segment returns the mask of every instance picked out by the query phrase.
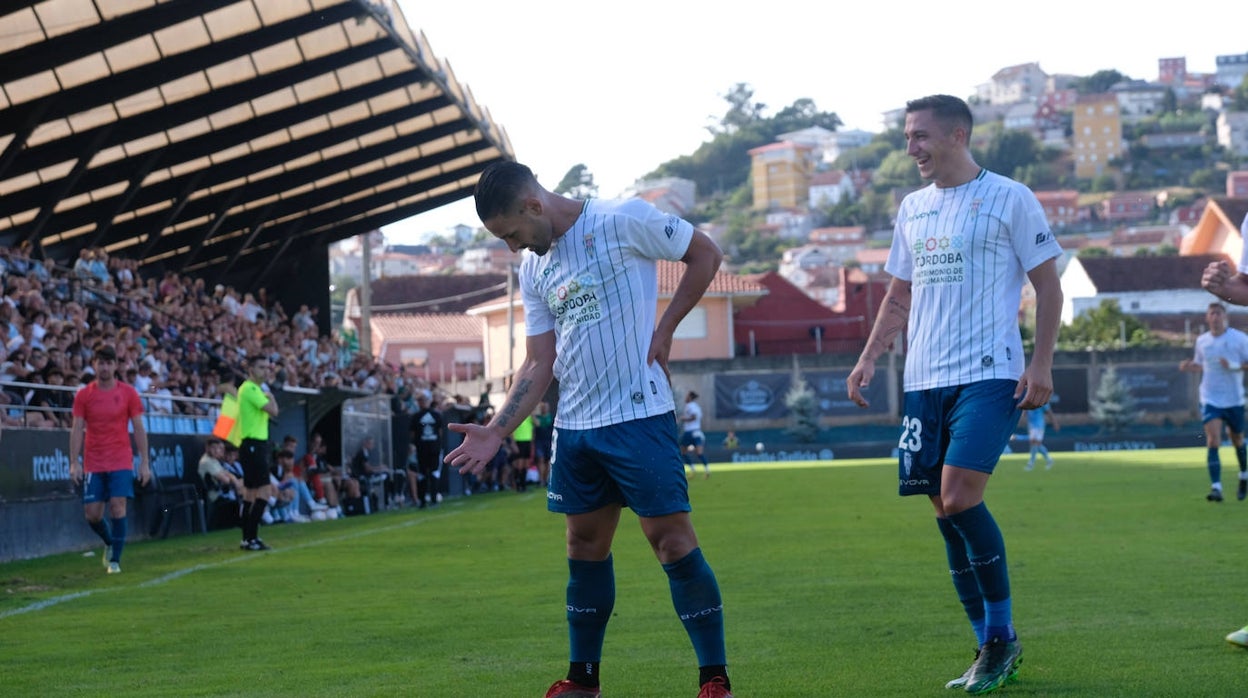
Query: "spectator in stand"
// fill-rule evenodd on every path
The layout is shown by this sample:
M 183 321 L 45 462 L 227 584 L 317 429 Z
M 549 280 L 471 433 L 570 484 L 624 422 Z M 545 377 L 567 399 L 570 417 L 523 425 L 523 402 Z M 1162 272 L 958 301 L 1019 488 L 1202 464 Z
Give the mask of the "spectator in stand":
M 93 253 L 90 248 L 84 247 L 79 251 L 79 255 L 73 266 L 72 271 L 77 280 L 87 279 L 91 277 L 91 265 L 93 258 Z
M 374 438 L 370 436 L 365 436 L 362 441 L 360 447 L 355 453 L 350 463 L 350 473 L 360 484 L 361 493 L 365 496 L 375 496 L 379 508 L 383 508 L 387 505 L 392 494 L 390 485 L 393 474 L 392 468 L 379 462 L 379 454 L 375 446 Z
M 445 425 L 442 414 L 431 406 L 430 398 L 422 391 L 416 395 L 417 410 L 412 416 L 410 422 L 411 442 L 416 450 L 417 471 L 408 473 L 409 483 L 414 495 L 414 500 L 422 509 L 429 504 L 439 502 L 441 497 L 436 474 L 440 469 L 441 446 L 445 435 Z
M 148 404 L 152 414 L 161 415 L 170 415 L 174 413 L 174 407 L 172 399 L 173 392 L 170 388 L 168 381 L 157 378 L 152 382 L 151 391 L 152 396 L 148 398 Z
M 289 523 L 308 523 L 310 518 L 299 511 L 299 494 L 294 476 L 294 452 L 283 448 L 275 453 L 270 475 L 271 486 L 270 509 L 273 521 Z
M 45 426 L 51 427 L 68 428 L 72 426 L 72 414 L 73 392 L 61 389 L 64 385 L 64 376 L 61 368 L 53 366 L 47 373 L 46 381 L 50 388 L 36 390 L 32 405 L 37 407 L 43 416 Z
M 326 457 L 327 447 L 320 433 L 313 433 L 310 439 L 309 449 L 305 457 L 305 465 L 308 476 L 320 483 L 322 495 L 318 494 L 318 502 L 325 503 L 340 517 L 343 513 L 340 495 L 355 499 L 360 497 L 359 483 L 342 473 L 342 469 L 329 463 Z
M 317 502 L 307 483 L 307 473 L 303 459 L 295 460 L 294 454 L 298 451 L 298 439 L 292 435 L 286 435 L 283 440 L 279 454 L 283 451 L 288 451 L 291 455 L 291 461 L 288 467 L 279 460 L 278 464 L 281 472 L 282 486 L 291 488 L 295 492 L 296 512 L 301 515 L 309 516 L 318 511 L 325 511 L 328 507 Z
M 208 501 L 208 524 L 210 529 L 233 528 L 239 526 L 239 502 L 243 492 L 243 485 L 241 475 L 237 475 L 225 466 L 225 442 L 217 437 L 210 437 L 205 444 L 205 451 L 198 463 L 198 470 Z

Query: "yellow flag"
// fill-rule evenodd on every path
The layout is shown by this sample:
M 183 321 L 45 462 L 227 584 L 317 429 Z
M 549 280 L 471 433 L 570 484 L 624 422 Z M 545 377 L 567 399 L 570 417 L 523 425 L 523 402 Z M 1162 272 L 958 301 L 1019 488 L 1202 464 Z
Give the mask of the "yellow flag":
M 238 418 L 240 413 L 239 404 L 235 396 L 227 393 L 223 398 L 220 413 L 214 426 L 213 435 L 226 441 L 238 447 L 241 443 L 241 425 Z

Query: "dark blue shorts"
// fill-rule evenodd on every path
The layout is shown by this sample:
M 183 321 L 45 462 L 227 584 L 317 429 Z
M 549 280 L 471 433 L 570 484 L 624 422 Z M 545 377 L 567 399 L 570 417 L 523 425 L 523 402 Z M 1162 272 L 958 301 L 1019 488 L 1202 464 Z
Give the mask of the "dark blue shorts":
M 85 473 L 84 478 L 82 500 L 84 504 L 99 502 L 105 502 L 114 497 L 134 497 L 134 470 L 118 470 L 99 473 Z
M 583 430 L 557 429 L 555 435 L 550 480 L 548 487 L 548 509 L 553 512 L 568 514 L 588 513 L 612 504 L 626 505 L 641 517 L 656 517 L 691 510 L 683 461 L 676 438 L 675 414 L 668 413 L 599 428 Z
M 942 467 L 948 465 L 988 473 L 992 473 L 1020 418 L 1020 412 L 1014 395 L 1018 381 L 1006 380 L 990 380 L 963 385 L 905 393 L 902 432 L 898 443 L 900 495 L 939 495 Z
M 1217 407 L 1207 404 L 1202 404 L 1202 424 L 1215 419 L 1221 419 L 1228 430 L 1233 433 L 1243 433 L 1245 406 L 1225 407 Z

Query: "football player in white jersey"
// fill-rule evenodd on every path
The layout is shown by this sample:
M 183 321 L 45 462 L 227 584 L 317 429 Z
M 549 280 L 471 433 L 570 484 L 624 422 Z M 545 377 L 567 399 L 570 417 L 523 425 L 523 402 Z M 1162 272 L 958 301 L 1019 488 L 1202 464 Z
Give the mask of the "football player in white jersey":
M 1201 373 L 1199 392 L 1207 450 L 1206 463 L 1212 487 L 1206 499 L 1212 502 L 1223 502 L 1220 453 L 1224 426 L 1229 433 L 1239 467 L 1239 478 L 1237 496 L 1241 501 L 1248 497 L 1248 450 L 1245 445 L 1244 430 L 1245 403 L 1244 370 L 1248 363 L 1248 335 L 1228 325 L 1226 307 L 1217 301 L 1207 307 L 1206 318 L 1209 329 L 1197 337 L 1194 350 L 1194 357 L 1180 362 L 1179 370 Z
M 1231 265 L 1224 261 L 1213 262 L 1207 266 L 1202 275 L 1202 287 L 1225 301 L 1238 305 L 1248 305 L 1248 215 L 1241 223 L 1241 236 L 1243 247 L 1237 274 Z M 1227 635 L 1227 642 L 1239 646 L 1248 648 L 1248 625 Z
M 669 578 L 673 604 L 696 650 L 701 698 L 729 698 L 721 595 L 713 572 L 703 556 L 692 524 L 667 363 L 676 326 L 699 301 L 718 270 L 723 255 L 712 240 L 685 221 L 637 199 L 625 201 L 571 200 L 544 189 L 525 165 L 503 161 L 486 167 L 475 189 L 476 211 L 488 230 L 515 251 L 524 251 L 518 278 L 525 311 L 526 354 L 502 406 L 487 425 L 450 425 L 466 437 L 444 460 L 464 472 L 478 473 L 497 451 L 502 440 L 537 406 L 553 377 L 560 381 L 547 509 L 565 515 L 569 580 L 565 596 L 570 650 L 568 675 L 550 687 L 546 698 L 592 698 L 600 695 L 599 667 L 605 630 L 616 599 L 611 545 L 624 505 L 635 510 L 643 531 Z M 686 268 L 668 307 L 659 318 L 656 260 L 682 261 Z
M 964 100 L 946 95 L 934 95 L 907 103 L 905 129 L 908 153 L 930 185 L 905 197 L 900 207 L 886 269 L 893 277 L 866 346 L 847 381 L 849 398 L 866 407 L 862 391 L 873 377 L 876 361 L 906 327 L 909 341 L 904 372 L 905 405 L 899 452 L 899 492 L 903 495 L 927 495 L 934 506 L 956 590 L 977 637 L 979 649 L 969 670 L 946 685 L 977 695 L 993 691 L 1017 675 L 1022 651 L 1013 627 L 1008 571 L 1002 533 L 983 501 L 986 484 L 1019 419 L 1020 411 L 1045 405 L 1052 393 L 1052 363 L 1062 299 L 1055 261 L 1061 252 L 1035 196 L 1024 185 L 982 169 L 973 159 L 969 146 L 973 117 Z M 1029 278 L 1036 291 L 1035 349 L 1030 363 L 1026 363 L 1017 319 L 1022 287 Z

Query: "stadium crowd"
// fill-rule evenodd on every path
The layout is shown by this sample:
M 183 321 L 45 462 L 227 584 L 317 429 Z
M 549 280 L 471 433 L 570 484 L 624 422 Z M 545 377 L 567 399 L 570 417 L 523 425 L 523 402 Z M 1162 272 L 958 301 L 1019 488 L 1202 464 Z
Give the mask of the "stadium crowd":
M 6 425 L 33 428 L 69 428 L 74 389 L 93 380 L 91 360 L 97 347 L 108 345 L 117 353 L 117 377 L 137 388 L 149 413 L 215 417 L 225 387 L 242 379 L 246 358 L 266 355 L 275 368 L 273 387 L 338 388 L 389 396 L 394 420 L 395 454 L 378 454 L 376 461 L 394 475 L 385 501 L 422 505 L 440 500 L 441 482 L 426 482 L 430 468 L 419 469 L 414 444 L 407 458 L 412 417 L 428 404 L 440 413 L 444 453 L 457 445 L 457 438 L 444 424 L 488 419 L 491 413 L 487 392 L 474 405 L 463 395 L 450 394 L 435 383 L 350 348 L 341 334 L 320 334 L 319 308 L 303 304 L 291 315 L 262 288 L 242 293 L 227 284 L 209 288 L 203 279 L 168 271 L 145 279 L 136 260 L 110 256 L 103 248 L 84 248 L 70 266 L 44 260 L 28 240 L 15 248 L 0 248 L 3 301 L 0 305 L 0 420 Z M 308 453 L 298 453 L 295 473 L 310 487 L 316 507 L 309 507 L 306 499 L 275 520 L 302 520 L 324 507 L 341 512 L 342 502 L 368 495 L 367 478 L 328 464 L 317 434 L 312 436 Z M 485 477 L 466 483 L 468 493 L 522 488 L 525 470 L 510 474 L 519 457 L 511 443 Z M 281 496 L 294 494 L 290 486 L 278 489 Z M 275 463 L 279 481 L 289 479 Z

